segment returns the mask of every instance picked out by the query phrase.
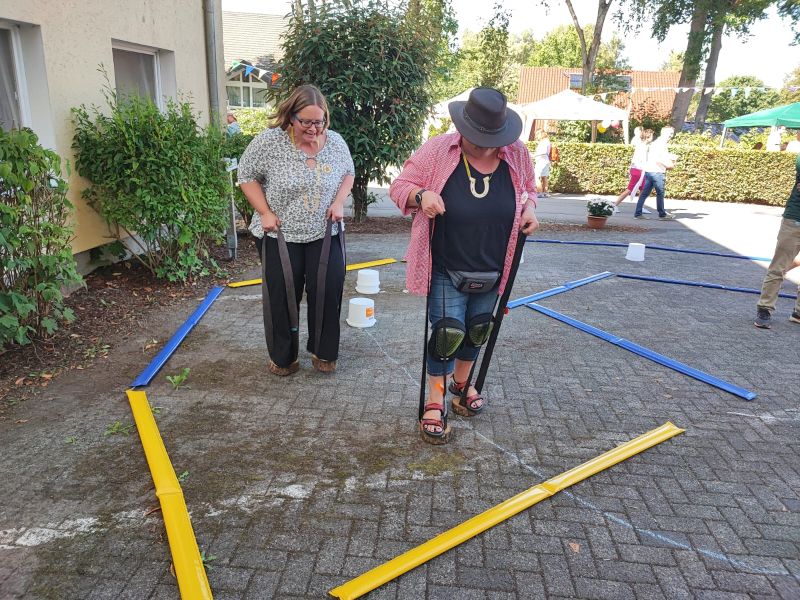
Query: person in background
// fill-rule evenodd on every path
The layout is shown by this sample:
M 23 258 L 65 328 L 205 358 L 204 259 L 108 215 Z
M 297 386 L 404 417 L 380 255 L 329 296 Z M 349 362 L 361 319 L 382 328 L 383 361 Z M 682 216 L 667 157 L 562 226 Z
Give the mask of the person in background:
M 535 137 L 538 142 L 534 154 L 535 173 L 537 181 L 540 182 L 538 197 L 547 197 L 548 193 L 549 177 L 551 164 L 550 157 L 551 144 L 548 133 L 543 129 L 539 129 L 536 133 Z
M 297 349 L 289 315 L 289 302 L 294 302 L 299 310 L 304 288 L 307 296 L 309 337 L 307 349 L 312 355 L 312 364 L 318 371 L 327 373 L 335 370 L 339 347 L 341 302 L 345 275 L 344 253 L 339 229 L 343 216 L 344 204 L 354 182 L 354 165 L 347 145 L 341 135 L 329 129 L 329 112 L 326 100 L 319 89 L 311 85 L 300 85 L 277 108 L 273 125 L 252 140 L 239 160 L 238 181 L 254 212 L 250 227 L 266 270 L 272 337 L 268 370 L 275 375 L 286 376 L 298 372 Z M 333 221 L 323 302 L 322 323 L 316 323 L 317 297 L 317 275 L 329 221 Z M 285 238 L 293 280 L 295 298 L 288 298 L 278 238 L 279 229 Z M 320 348 L 314 348 L 316 327 L 321 327 Z
M 521 117 L 507 107 L 506 97 L 496 89 L 479 87 L 472 90 L 467 101 L 453 101 L 448 108 L 457 132 L 435 136 L 430 139 L 407 160 L 400 175 L 391 184 L 390 197 L 405 215 L 414 214 L 407 256 L 406 282 L 409 293 L 428 296 L 429 308 L 428 318 L 435 332 L 454 328 L 454 320 L 464 335 L 450 343 L 455 347 L 444 356 L 436 356 L 427 342 L 426 362 L 429 392 L 419 424 L 424 441 L 435 444 L 446 442 L 448 428 L 444 415 L 444 399 L 447 388 L 454 396 L 451 403 L 455 412 L 464 417 L 475 416 L 484 409 L 484 399 L 468 380 L 471 368 L 490 330 L 490 319 L 499 296 L 507 284 L 519 231 L 528 236 L 539 226 L 535 211 L 536 183 L 528 148 L 518 139 L 522 129 Z M 485 280 L 478 293 L 459 286 L 452 277 L 468 272 Z M 449 386 L 445 382 L 452 373 Z
M 238 134 L 242 132 L 239 124 L 236 117 L 232 111 L 228 111 L 226 114 L 227 128 L 226 132 L 229 137 Z
M 754 324 L 757 328 L 767 329 L 771 327 L 772 317 L 777 301 L 779 292 L 787 271 L 798 265 L 800 254 L 800 154 L 797 155 L 795 164 L 796 174 L 796 181 L 789 196 L 778 233 L 775 252 L 763 281 Z M 798 286 L 798 298 L 795 303 L 795 307 L 789 318 L 792 323 L 800 323 L 800 286 Z
M 634 135 L 630 142 L 634 149 L 629 172 L 629 183 L 626 189 L 621 192 L 614 203 L 614 214 L 619 212 L 619 204 L 629 196 L 633 197 L 637 196 L 642 187 L 644 180 L 644 172 L 643 170 L 647 160 L 649 145 L 653 139 L 653 129 L 648 129 L 642 130 L 641 126 L 634 129 Z M 642 213 L 649 214 L 648 210 L 643 208 Z
M 776 127 L 778 126 L 772 126 L 769 134 L 767 139 L 766 148 L 767 151 L 781 151 L 782 134 L 785 130 L 784 126 Z
M 644 203 L 654 187 L 656 191 L 657 201 L 657 208 L 659 219 L 670 220 L 675 217 L 664 209 L 665 179 L 667 170 L 673 168 L 677 157 L 673 154 L 669 153 L 667 145 L 674 134 L 674 128 L 664 126 L 658 139 L 650 144 L 648 156 L 645 166 L 645 175 L 644 186 L 637 202 L 634 214 L 635 218 L 640 219 L 647 218 L 642 214 Z
M 796 133 L 796 139 L 789 141 L 786 147 L 786 151 L 794 153 L 800 153 L 800 129 Z

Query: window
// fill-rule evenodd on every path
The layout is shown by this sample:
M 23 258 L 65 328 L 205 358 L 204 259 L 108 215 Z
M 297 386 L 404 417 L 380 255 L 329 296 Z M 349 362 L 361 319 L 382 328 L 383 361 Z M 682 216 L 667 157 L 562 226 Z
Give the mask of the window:
M 243 71 L 240 70 L 229 75 L 226 87 L 228 102 L 228 106 L 237 108 L 248 107 L 268 107 L 268 102 L 266 96 L 271 85 L 262 81 L 254 74 L 245 75 Z
M 24 84 L 23 73 L 20 63 L 21 58 L 16 48 L 15 31 L 0 26 L 0 127 L 7 130 L 21 127 L 26 124 L 23 115 L 23 105 L 22 98 L 24 91 L 22 84 Z
M 161 98 L 158 68 L 158 56 L 156 52 L 137 51 L 132 49 L 115 47 L 112 49 L 114 67 L 116 91 L 119 98 L 131 95 L 136 95 L 153 100 L 157 105 L 161 106 Z
M 569 74 L 569 85 L 570 89 L 580 89 L 582 86 L 582 73 L 576 74 Z

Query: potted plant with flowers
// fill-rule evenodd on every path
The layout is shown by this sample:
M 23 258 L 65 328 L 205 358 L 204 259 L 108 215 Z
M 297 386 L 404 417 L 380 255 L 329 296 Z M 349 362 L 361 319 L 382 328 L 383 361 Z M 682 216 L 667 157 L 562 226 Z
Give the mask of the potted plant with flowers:
M 604 227 L 606 222 L 607 218 L 613 214 L 613 204 L 607 201 L 596 198 L 587 202 L 588 216 L 588 224 L 591 228 L 598 229 Z

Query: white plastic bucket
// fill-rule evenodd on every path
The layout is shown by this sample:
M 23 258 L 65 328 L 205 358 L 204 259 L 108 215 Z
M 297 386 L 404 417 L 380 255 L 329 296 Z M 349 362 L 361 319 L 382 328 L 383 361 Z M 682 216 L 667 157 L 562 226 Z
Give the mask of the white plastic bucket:
M 358 276 L 356 286 L 356 292 L 363 294 L 376 294 L 380 292 L 379 281 L 379 271 L 370 269 L 362 269 L 358 271 Z
M 645 257 L 645 244 L 637 243 L 629 243 L 625 259 L 632 261 L 644 261 Z
M 373 326 L 376 322 L 374 315 L 374 300 L 367 298 L 352 298 L 349 302 L 348 316 L 346 320 L 347 324 L 353 327 L 360 328 L 365 328 Z

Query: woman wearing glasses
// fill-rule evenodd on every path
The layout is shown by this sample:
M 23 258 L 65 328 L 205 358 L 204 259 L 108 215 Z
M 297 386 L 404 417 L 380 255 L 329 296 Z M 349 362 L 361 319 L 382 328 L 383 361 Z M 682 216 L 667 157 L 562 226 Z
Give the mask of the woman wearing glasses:
M 329 113 L 325 97 L 313 85 L 301 85 L 278 106 L 272 126 L 254 138 L 239 161 L 238 182 L 255 212 L 249 228 L 255 237 L 265 272 L 264 307 L 265 330 L 270 358 L 268 368 L 274 375 L 285 376 L 298 372 L 297 316 L 304 288 L 307 296 L 309 337 L 306 348 L 312 355 L 312 364 L 320 372 L 331 372 L 335 369 L 340 337 L 339 321 L 345 271 L 344 258 L 338 223 L 342 221 L 344 203 L 351 190 L 354 179 L 354 166 L 347 144 L 339 134 L 329 129 Z M 318 280 L 319 271 L 325 274 Z

